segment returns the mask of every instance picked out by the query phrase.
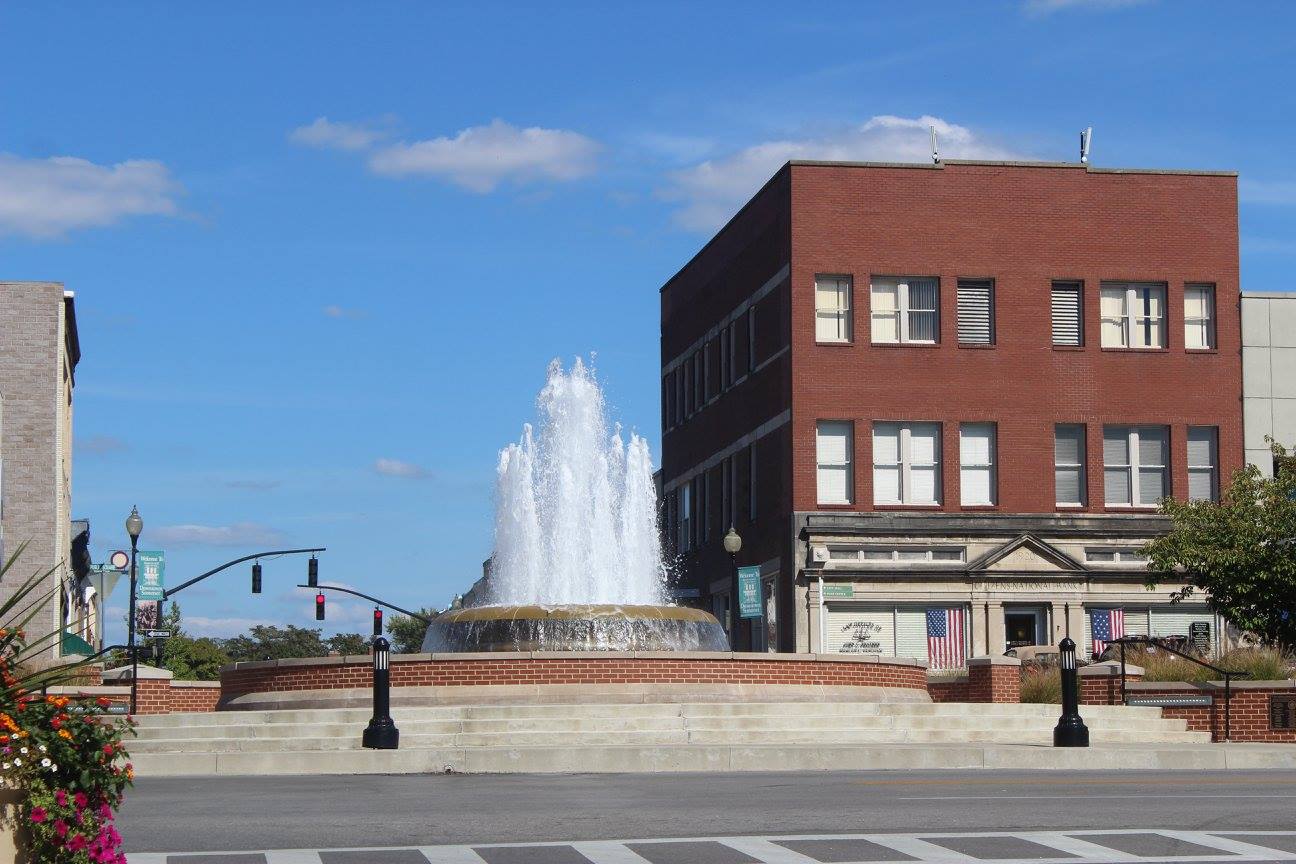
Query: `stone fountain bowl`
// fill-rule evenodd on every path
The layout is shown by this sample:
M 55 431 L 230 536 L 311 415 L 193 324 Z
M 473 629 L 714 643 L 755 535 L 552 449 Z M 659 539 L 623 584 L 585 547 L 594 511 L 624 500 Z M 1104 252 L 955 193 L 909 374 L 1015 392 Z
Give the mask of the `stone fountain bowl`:
M 471 607 L 452 611 L 437 616 L 428 627 L 422 651 L 437 653 L 543 651 L 729 651 L 727 637 L 717 618 L 704 611 L 686 607 L 651 605 L 506 605 Z

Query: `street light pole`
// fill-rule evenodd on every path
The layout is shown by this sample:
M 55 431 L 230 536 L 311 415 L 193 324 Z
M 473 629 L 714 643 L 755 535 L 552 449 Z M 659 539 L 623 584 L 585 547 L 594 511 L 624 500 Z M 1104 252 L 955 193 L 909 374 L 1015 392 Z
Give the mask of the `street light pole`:
M 136 605 L 137 571 L 136 562 L 138 538 L 142 531 L 143 521 L 137 510 L 133 505 L 131 513 L 124 524 L 130 539 L 131 546 L 129 600 L 128 645 L 132 668 L 130 710 L 132 716 L 137 711 L 137 699 L 138 655 L 136 643 L 136 628 L 137 610 Z
M 739 624 L 741 620 L 739 616 L 739 577 L 736 557 L 742 546 L 742 540 L 732 525 L 723 539 L 723 546 L 731 560 L 731 590 L 729 608 L 729 613 L 731 640 L 731 650 L 740 650 L 739 639 Z

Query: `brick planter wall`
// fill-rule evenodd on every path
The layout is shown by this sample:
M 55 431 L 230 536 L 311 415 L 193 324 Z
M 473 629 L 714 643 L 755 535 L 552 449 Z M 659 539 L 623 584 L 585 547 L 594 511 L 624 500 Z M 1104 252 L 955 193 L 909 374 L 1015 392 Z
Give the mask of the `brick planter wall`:
M 172 681 L 169 696 L 169 713 L 208 712 L 215 711 L 220 700 L 221 692 L 221 685 L 219 681 Z
M 456 686 L 610 684 L 644 683 L 665 684 L 740 684 L 896 687 L 926 690 L 926 668 L 912 660 L 834 655 L 652 652 L 618 653 L 501 652 L 493 654 L 393 655 L 390 665 L 392 686 Z M 365 688 L 371 686 L 371 661 L 368 655 L 238 663 L 221 670 L 222 697 L 226 699 L 248 693 L 306 690 Z
M 1231 686 L 1230 741 L 1242 742 L 1296 743 L 1296 729 L 1279 730 L 1271 729 L 1269 713 L 1270 697 L 1274 695 L 1296 695 L 1296 681 L 1234 681 Z M 1212 705 L 1163 707 L 1163 717 L 1186 720 L 1190 731 L 1210 732 L 1214 741 L 1223 741 L 1225 729 L 1225 707 L 1223 682 L 1192 683 L 1170 682 L 1143 682 L 1129 686 L 1130 697 L 1164 696 L 1171 697 L 1206 693 L 1213 697 Z
M 1087 665 L 1078 670 L 1080 685 L 1080 705 L 1118 705 L 1122 703 L 1120 664 L 1115 660 Z M 1142 681 L 1144 671 L 1142 667 L 1127 664 L 1126 671 L 1126 679 L 1130 684 Z
M 932 702 L 967 702 L 972 701 L 969 697 L 969 680 L 966 675 L 954 678 L 937 678 L 928 680 L 927 686 Z
M 1021 662 L 1011 657 L 994 656 L 990 657 L 974 657 L 969 660 L 967 674 L 954 678 L 928 678 L 927 687 L 933 702 L 999 703 L 1019 703 L 1021 691 Z

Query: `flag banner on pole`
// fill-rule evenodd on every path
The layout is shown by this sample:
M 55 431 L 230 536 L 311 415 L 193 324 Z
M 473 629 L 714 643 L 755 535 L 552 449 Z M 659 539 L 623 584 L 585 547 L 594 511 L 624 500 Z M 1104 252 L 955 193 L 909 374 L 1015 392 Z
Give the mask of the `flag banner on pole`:
M 961 608 L 926 609 L 926 621 L 928 652 L 928 665 L 931 670 L 961 668 L 965 666 L 966 617 L 965 610 Z
M 1100 657 L 1105 649 L 1108 642 L 1122 638 L 1124 634 L 1124 618 L 1123 609 L 1095 609 L 1090 611 L 1091 623 L 1092 647 L 1092 656 L 1096 658 Z

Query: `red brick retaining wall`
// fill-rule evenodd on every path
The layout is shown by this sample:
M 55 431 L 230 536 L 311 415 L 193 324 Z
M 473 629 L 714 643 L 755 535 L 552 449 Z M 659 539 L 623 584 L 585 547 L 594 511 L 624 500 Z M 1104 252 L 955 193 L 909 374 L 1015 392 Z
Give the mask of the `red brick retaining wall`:
M 740 654 L 674 655 L 664 653 L 559 655 L 539 652 L 462 655 L 393 655 L 390 667 L 393 686 L 565 685 L 582 684 L 663 683 L 867 686 L 926 689 L 926 669 L 909 661 L 799 655 Z M 341 658 L 298 659 L 235 664 L 221 671 L 222 695 L 227 698 L 246 693 L 370 687 L 373 681 L 369 657 L 350 656 Z
M 209 712 L 215 711 L 220 700 L 222 690 L 220 682 L 172 681 L 169 696 L 169 713 Z
M 1260 682 L 1234 682 L 1231 688 L 1230 723 L 1230 741 L 1296 743 L 1296 729 L 1270 729 L 1270 697 L 1275 696 L 1296 696 L 1296 682 Z M 1208 694 L 1213 697 L 1212 705 L 1162 707 L 1163 717 L 1186 720 L 1190 731 L 1211 732 L 1213 741 L 1223 741 L 1225 732 L 1225 704 L 1223 682 L 1193 684 L 1158 682 L 1145 682 L 1129 687 L 1129 697 L 1176 696 Z

